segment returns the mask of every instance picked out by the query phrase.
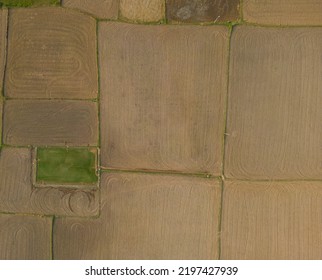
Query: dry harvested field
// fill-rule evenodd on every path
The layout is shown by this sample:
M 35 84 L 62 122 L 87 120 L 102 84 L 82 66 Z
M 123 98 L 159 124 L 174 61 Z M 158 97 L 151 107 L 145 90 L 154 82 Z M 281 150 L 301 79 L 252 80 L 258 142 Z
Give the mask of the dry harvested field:
M 273 24 L 277 25 L 281 24 L 288 25 L 322 25 L 322 2 L 315 0 L 301 0 L 297 1 L 283 0 L 243 0 L 243 13 L 245 21 L 250 22 L 254 22 L 262 24 Z
M 227 136 L 226 148 L 225 175 L 232 178 L 273 179 L 322 179 L 321 165 L 322 153 L 322 112 L 321 108 L 322 100 L 321 90 L 322 86 L 322 66 L 318 58 L 321 54 L 322 48 L 322 29 L 318 28 L 309 30 L 302 28 L 283 29 L 248 27 L 237 27 L 233 33 L 231 43 L 229 99 L 227 127 Z
M 220 182 L 216 179 L 205 180 L 201 178 L 176 175 L 156 175 L 125 173 L 103 173 L 101 187 L 101 216 L 96 220 L 91 220 L 64 218 L 58 219 L 55 228 L 56 239 L 54 245 L 54 254 L 59 259 L 185 259 L 214 259 L 218 257 L 218 242 L 217 238 L 218 232 L 219 210 L 221 198 Z
M 60 8 L 47 8 L 27 9 L 10 9 L 9 16 L 8 41 L 8 53 L 5 86 L 5 93 L 7 97 L 14 98 L 38 98 L 87 99 L 93 99 L 97 97 L 98 88 L 97 81 L 96 36 L 96 23 L 94 19 L 76 11 L 67 10 Z
M 224 202 L 222 217 L 222 255 L 222 259 L 314 259 L 321 260 L 322 256 L 321 246 L 322 228 L 321 222 L 322 216 L 322 184 L 319 182 L 298 182 L 294 181 L 284 182 L 260 182 L 228 181 L 225 183 Z
M 139 22 L 159 22 L 164 20 L 165 8 L 165 4 L 164 0 L 119 0 L 119 5 L 120 17 L 130 21 Z
M 50 258 L 51 252 L 50 242 L 51 236 L 52 219 L 48 217 L 34 217 L 30 216 L 28 217 L 20 215 L 12 215 L 0 214 L 0 233 L 1 239 L 0 244 L 1 248 L 0 255 L 0 259 L 11 259 L 18 260 L 22 259 L 43 260 Z
M 3 139 L 4 143 L 10 145 L 31 145 L 40 146 L 49 145 L 96 146 L 98 141 L 98 120 L 97 103 L 90 101 L 81 101 L 75 100 L 71 101 L 51 100 L 10 100 L 5 103 L 4 110 L 4 116 Z
M 63 7 L 79 10 L 97 17 L 97 18 L 104 19 L 117 19 L 118 15 L 119 4 L 119 0 L 62 0 L 61 2 Z
M 84 0 L 40 1 L 0 0 L 0 259 L 254 259 L 322 259 L 322 243 L 321 210 L 322 200 L 322 63 L 322 20 L 321 4 L 313 0 L 243 0 L 179 0 Z
M 103 167 L 125 169 L 141 169 L 170 170 L 179 172 L 220 174 L 222 162 L 225 92 L 227 87 L 225 74 L 227 70 L 228 28 L 222 26 L 214 27 L 199 27 L 158 26 L 154 27 L 117 23 L 104 23 L 99 24 L 99 46 L 101 82 L 101 118 L 108 121 L 101 122 L 101 163 Z M 185 47 L 189 40 L 189 48 Z

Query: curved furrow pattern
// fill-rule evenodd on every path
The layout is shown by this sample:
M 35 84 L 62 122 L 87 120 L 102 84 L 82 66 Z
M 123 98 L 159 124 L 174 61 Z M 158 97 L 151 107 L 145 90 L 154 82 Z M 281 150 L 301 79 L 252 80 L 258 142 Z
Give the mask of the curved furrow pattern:
M 71 8 L 80 10 L 93 15 L 94 16 L 101 19 L 117 19 L 118 16 L 119 0 L 62 0 L 61 3 L 63 7 Z
M 16 215 L 10 215 L 0 214 L 0 259 L 5 260 L 45 260 L 51 258 L 51 234 L 52 222 L 51 218 Z
M 10 11 L 8 42 L 9 48 L 5 87 L 5 95 L 12 98 L 68 98 L 89 99 L 96 98 L 98 90 L 97 79 L 96 40 L 96 24 L 94 19 L 90 17 L 78 12 L 60 8 L 37 8 L 35 9 L 15 9 Z
M 162 175 L 154 175 L 127 173 L 103 173 L 101 183 L 102 198 L 101 209 L 101 216 L 97 219 L 59 218 L 55 220 L 54 235 L 54 254 L 56 259 L 213 259 L 218 258 L 217 227 L 218 229 L 220 200 L 221 199 L 220 184 L 218 180 L 193 177 Z
M 38 188 L 32 186 L 31 171 L 31 150 L 26 148 L 2 148 L 0 156 L 0 212 L 25 213 L 64 216 L 97 216 L 99 212 L 99 190 L 70 189 L 44 187 Z

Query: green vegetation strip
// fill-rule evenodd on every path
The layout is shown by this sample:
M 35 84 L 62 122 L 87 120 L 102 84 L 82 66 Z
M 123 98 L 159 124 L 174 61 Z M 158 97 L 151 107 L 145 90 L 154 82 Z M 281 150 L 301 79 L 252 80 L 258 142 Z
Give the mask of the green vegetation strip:
M 96 167 L 96 153 L 92 150 L 85 148 L 37 148 L 37 181 L 43 183 L 83 183 L 88 184 L 97 182 Z
M 0 0 L 0 7 L 20 7 L 39 6 L 55 6 L 60 5 L 60 0 Z

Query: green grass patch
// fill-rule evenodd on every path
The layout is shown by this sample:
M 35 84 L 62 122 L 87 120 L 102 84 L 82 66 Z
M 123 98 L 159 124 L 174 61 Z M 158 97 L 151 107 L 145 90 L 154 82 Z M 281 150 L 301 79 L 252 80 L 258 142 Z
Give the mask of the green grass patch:
M 97 182 L 96 167 L 96 152 L 85 148 L 37 148 L 37 181 L 43 183 L 62 183 L 60 184 L 76 183 L 91 184 Z
M 0 0 L 0 7 L 21 7 L 40 6 L 55 6 L 60 5 L 60 0 Z

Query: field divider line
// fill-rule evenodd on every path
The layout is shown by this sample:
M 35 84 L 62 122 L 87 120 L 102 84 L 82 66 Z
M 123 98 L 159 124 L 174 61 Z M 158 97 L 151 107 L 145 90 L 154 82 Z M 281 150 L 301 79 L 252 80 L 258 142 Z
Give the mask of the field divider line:
M 223 212 L 222 214 L 223 205 L 224 187 L 225 175 L 224 177 L 225 172 L 224 167 L 225 169 L 225 159 L 226 155 L 225 150 L 226 150 L 227 130 L 228 115 L 229 93 L 229 86 L 230 78 L 229 80 L 230 72 L 230 66 L 231 46 L 231 42 L 233 29 L 234 25 L 230 25 L 229 28 L 229 35 L 227 61 L 226 85 L 225 99 L 224 106 L 224 126 L 222 138 L 222 156 L 221 177 L 221 200 L 219 212 L 218 235 L 218 240 L 219 248 L 218 259 L 221 259 L 221 246 L 222 218 Z

